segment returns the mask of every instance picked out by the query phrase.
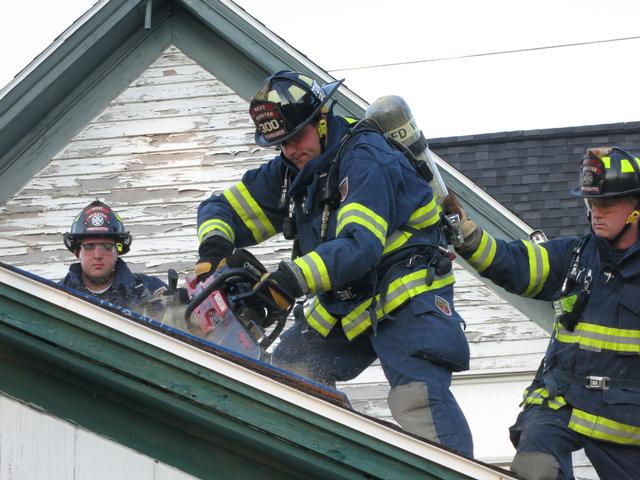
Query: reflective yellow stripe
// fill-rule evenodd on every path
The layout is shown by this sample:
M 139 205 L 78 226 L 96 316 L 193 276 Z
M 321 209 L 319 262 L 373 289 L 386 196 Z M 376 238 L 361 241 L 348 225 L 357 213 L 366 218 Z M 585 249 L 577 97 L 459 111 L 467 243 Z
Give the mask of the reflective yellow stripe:
M 257 242 L 261 242 L 276 234 L 276 230 L 271 223 L 262 209 L 253 198 L 244 184 L 240 182 L 224 192 L 224 196 L 231 205 L 235 212 L 250 231 Z
M 526 297 L 535 297 L 542 289 L 547 279 L 550 269 L 547 249 L 541 245 L 535 244 L 529 241 L 523 241 L 527 251 L 529 262 L 529 276 L 530 274 L 529 284 L 526 290 L 522 295 Z
M 546 402 L 547 406 L 553 410 L 556 410 L 566 405 L 566 400 L 561 396 L 557 396 L 548 401 L 549 393 L 546 388 L 538 388 L 529 394 L 527 389 L 524 390 L 524 400 L 526 404 L 540 405 Z
M 209 233 L 215 231 L 218 235 L 222 236 L 228 240 L 233 244 L 235 240 L 235 235 L 230 225 L 223 221 L 218 219 L 210 219 L 202 223 L 198 228 L 198 233 L 197 233 L 199 241 L 202 242 Z
M 407 242 L 412 235 L 411 233 L 400 230 L 395 230 L 386 240 L 385 246 L 383 250 L 383 255 L 394 251 L 402 246 L 407 243 Z
M 440 218 L 441 208 L 436 202 L 435 196 L 429 203 L 413 212 L 409 219 L 408 224 L 410 226 L 417 229 L 422 229 L 436 224 Z
M 294 260 L 294 263 L 301 269 L 308 287 L 311 294 L 314 294 L 323 291 L 331 290 L 331 284 L 328 272 L 324 262 L 318 253 L 314 252 L 310 252 L 310 253 Z
M 477 271 L 481 272 L 490 266 L 495 256 L 497 248 L 497 243 L 493 237 L 483 231 L 481 240 L 478 248 L 468 261 Z
M 574 294 L 567 297 L 560 299 L 560 303 L 562 311 L 563 312 L 572 312 L 576 301 L 577 299 L 577 294 Z
M 336 236 L 338 236 L 341 230 L 345 228 L 348 224 L 353 223 L 363 226 L 379 239 L 382 245 L 384 245 L 386 237 L 388 225 L 386 221 L 380 216 L 365 206 L 355 202 L 342 206 L 339 210 L 337 216 Z
M 622 159 L 621 162 L 621 172 L 624 173 L 633 173 L 634 171 L 633 166 L 630 160 L 628 159 Z M 640 167 L 640 158 L 636 157 L 633 158 L 635 159 L 633 159 L 638 167 L 639 169 Z
M 555 326 L 557 340 L 564 343 L 577 343 L 583 346 L 620 352 L 640 354 L 640 330 L 622 329 L 604 326 L 583 322 L 579 322 L 576 326 L 573 332 L 570 332 L 557 322 Z
M 407 222 L 407 226 L 417 229 L 424 229 L 438 223 L 440 217 L 441 209 L 433 198 L 428 204 L 414 211 Z M 383 251 L 383 255 L 392 252 L 407 243 L 413 234 L 402 230 L 395 230 L 386 240 Z
M 640 446 L 640 426 L 635 426 L 626 424 L 602 417 L 597 416 L 581 410 L 574 408 L 569 423 L 569 428 L 584 435 L 601 440 L 604 440 L 620 444 Z
M 376 295 L 376 317 L 381 320 L 384 315 L 392 312 L 412 298 L 427 291 L 439 289 L 454 283 L 455 279 L 453 272 L 441 277 L 436 277 L 431 285 L 427 285 L 425 281 L 428 273 L 427 269 L 422 269 L 417 271 L 396 279 L 392 281 L 387 289 L 385 300 L 384 311 L 380 302 L 381 294 Z M 369 298 L 356 307 L 355 309 L 343 317 L 342 324 L 345 334 L 349 340 L 352 340 L 365 331 L 371 326 L 371 319 L 369 309 L 373 298 Z
M 633 165 L 631 160 L 625 158 L 620 160 L 621 168 L 621 173 L 634 173 Z M 606 156 L 601 158 L 603 162 L 605 169 L 611 169 L 611 158 Z M 634 160 L 639 169 L 640 167 L 640 157 L 633 157 L 633 162 Z
M 322 335 L 326 337 L 337 322 L 339 320 L 330 314 L 322 305 L 316 296 L 313 301 L 309 303 L 309 305 L 305 307 L 304 314 L 308 324 Z

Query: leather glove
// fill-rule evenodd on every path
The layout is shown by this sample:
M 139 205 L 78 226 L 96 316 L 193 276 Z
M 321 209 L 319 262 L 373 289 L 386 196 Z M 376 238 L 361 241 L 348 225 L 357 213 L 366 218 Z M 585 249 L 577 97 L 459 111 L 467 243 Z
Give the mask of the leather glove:
M 451 192 L 444 198 L 442 206 L 444 213 L 448 216 L 453 214 L 457 214 L 459 218 L 458 228 L 462 238 L 462 242 L 458 244 L 454 244 L 456 251 L 466 258 L 472 254 L 478 246 L 482 236 L 482 229 L 477 226 L 477 224 L 470 219 L 458 201 L 457 197 Z
M 234 247 L 230 241 L 218 235 L 215 235 L 207 238 L 204 242 L 200 244 L 199 251 L 199 259 L 194 268 L 194 273 L 201 282 L 205 281 L 208 277 L 225 264 L 227 258 L 232 254 Z
M 280 310 L 284 311 L 289 309 L 292 305 L 297 297 L 303 296 L 305 292 L 292 268 L 298 268 L 294 265 L 286 262 L 281 262 L 276 271 L 263 274 L 259 282 L 253 288 L 253 290 L 263 295 L 263 297 L 270 298 Z

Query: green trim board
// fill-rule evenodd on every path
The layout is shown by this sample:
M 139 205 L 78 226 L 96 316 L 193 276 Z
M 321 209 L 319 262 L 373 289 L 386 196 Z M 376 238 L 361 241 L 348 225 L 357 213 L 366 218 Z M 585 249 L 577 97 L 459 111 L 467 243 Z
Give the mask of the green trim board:
M 245 98 L 250 98 L 268 73 L 283 68 L 295 68 L 320 77 L 330 77 L 317 66 L 265 28 L 234 4 L 220 1 L 154 0 L 150 29 L 144 29 L 146 0 L 111 0 L 97 5 L 83 16 L 58 40 L 0 93 L 0 202 L 6 201 L 69 142 L 74 135 L 102 110 L 171 44 L 175 44 Z M 363 112 L 364 101 L 344 88 L 338 94 L 340 112 L 347 113 Z
M 507 240 L 516 240 L 527 239 L 533 229 L 466 177 L 435 154 L 431 153 L 439 166 L 443 178 L 448 187 L 457 195 L 466 213 L 489 233 L 496 238 Z M 525 314 L 530 319 L 549 333 L 552 329 L 555 315 L 550 302 L 545 302 L 519 296 L 511 293 L 490 281 L 481 279 L 484 283 L 501 297 Z M 458 261 L 471 273 L 476 277 L 481 278 L 479 274 L 459 256 Z
M 69 143 L 71 139 L 95 117 L 149 65 L 158 58 L 171 43 L 171 21 L 168 7 L 158 12 L 152 30 L 142 29 L 137 10 L 110 9 L 110 2 L 98 12 L 52 54 L 59 58 L 59 63 L 44 62 L 0 99 L 0 166 L 0 203 L 10 199 L 14 193 Z M 101 18 L 110 13 L 114 16 Z M 23 94 L 16 100 L 14 95 Z
M 492 478 L 511 478 L 502 471 L 456 455 L 440 447 L 426 443 L 341 407 L 329 403 L 187 344 L 87 302 L 32 276 L 0 267 L 0 390 L 13 397 L 38 405 L 50 413 L 94 431 L 201 478 L 215 478 L 215 462 L 201 455 L 203 446 L 229 459 L 229 472 L 250 462 L 271 473 L 256 478 L 342 478 L 441 478 L 445 479 Z M 238 455 L 227 455 L 224 450 L 229 448 Z M 175 435 L 181 442 L 166 442 Z M 93 402 L 97 413 L 85 406 Z
M 199 1 L 181 0 L 176 3 L 209 29 L 234 46 L 241 52 L 241 56 L 245 57 L 258 66 L 265 74 L 258 78 L 256 82 L 248 92 L 237 91 L 249 99 L 267 74 L 284 69 L 291 69 L 303 72 L 326 81 L 336 80 L 302 53 L 287 43 L 230 0 L 205 0 Z M 341 88 L 337 93 L 336 97 L 339 101 L 339 112 L 352 114 L 356 113 L 363 114 L 366 107 L 366 102 L 356 94 L 347 88 Z

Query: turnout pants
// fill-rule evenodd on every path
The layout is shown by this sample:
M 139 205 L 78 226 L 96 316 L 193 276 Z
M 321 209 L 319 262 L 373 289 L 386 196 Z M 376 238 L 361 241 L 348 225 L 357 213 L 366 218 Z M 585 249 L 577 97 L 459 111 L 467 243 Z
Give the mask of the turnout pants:
M 425 312 L 418 314 L 406 306 L 393 313 L 393 318 L 383 320 L 378 326 L 377 336 L 372 333 L 364 334 L 350 342 L 339 327 L 334 328 L 327 337 L 323 337 L 308 325 L 304 319 L 297 318 L 295 325 L 281 336 L 281 340 L 273 352 L 272 360 L 275 365 L 308 377 L 321 383 L 335 387 L 335 382 L 353 379 L 379 358 L 385 375 L 391 387 L 388 398 L 389 407 L 393 416 L 404 430 L 444 445 L 469 457 L 473 457 L 473 445 L 471 433 L 465 417 L 449 388 L 451 383 L 451 368 L 436 362 L 421 353 L 424 347 L 423 338 L 429 337 L 430 329 L 435 328 L 443 321 L 458 322 L 458 317 L 433 319 L 433 313 Z
M 573 480 L 572 452 L 583 449 L 593 465 L 601 480 L 632 480 L 640 478 L 640 448 L 596 440 L 578 433 L 568 428 L 571 411 L 569 406 L 554 410 L 538 405 L 533 405 L 520 413 L 515 425 L 511 427 L 512 441 L 517 450 L 510 470 L 527 480 Z

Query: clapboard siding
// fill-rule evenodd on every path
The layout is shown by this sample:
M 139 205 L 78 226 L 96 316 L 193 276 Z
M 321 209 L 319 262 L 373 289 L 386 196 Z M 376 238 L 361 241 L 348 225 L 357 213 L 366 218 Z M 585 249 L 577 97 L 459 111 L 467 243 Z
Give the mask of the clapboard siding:
M 186 480 L 195 478 L 176 469 L 105 438 L 44 413 L 31 405 L 26 405 L 4 395 L 0 396 L 0 478 L 10 480 L 30 479 L 127 480 Z
M 253 142 L 254 130 L 247 112 L 249 105 L 230 88 L 172 46 L 92 121 L 7 203 L 0 208 L 0 260 L 51 279 L 61 279 L 75 258 L 62 245 L 62 233 L 68 230 L 74 217 L 87 203 L 96 198 L 104 200 L 119 212 L 134 238 L 131 252 L 124 258 L 133 270 L 165 277 L 168 267 L 184 273 L 191 270 L 197 257 L 196 214 L 199 203 L 213 193 L 218 193 L 239 180 L 246 169 L 259 165 L 274 154 L 275 150 L 256 147 Z M 548 340 L 543 331 L 485 286 L 483 282 L 456 263 L 456 306 L 465 319 L 472 353 L 472 372 L 485 372 L 489 380 L 497 370 L 509 368 L 531 375 L 537 367 Z M 388 387 L 378 362 L 353 381 L 339 386 L 348 393 L 357 410 L 392 421 L 385 401 Z M 280 236 L 251 250 L 269 267 L 290 256 L 290 245 Z M 473 391 L 479 396 L 491 390 L 491 381 Z M 498 407 L 488 414 L 499 416 L 505 414 Z M 456 376 L 455 384 L 465 381 L 463 376 Z
M 90 124 L 117 120 L 121 122 L 135 120 L 146 119 L 171 118 L 194 115 L 209 115 L 233 112 L 246 112 L 246 102 L 234 94 L 212 96 L 208 95 L 202 96 L 142 102 L 113 104 Z

